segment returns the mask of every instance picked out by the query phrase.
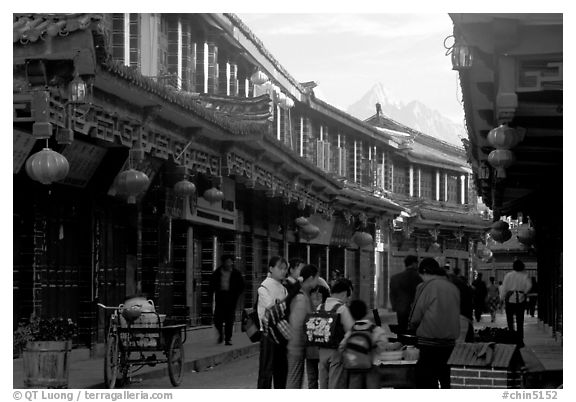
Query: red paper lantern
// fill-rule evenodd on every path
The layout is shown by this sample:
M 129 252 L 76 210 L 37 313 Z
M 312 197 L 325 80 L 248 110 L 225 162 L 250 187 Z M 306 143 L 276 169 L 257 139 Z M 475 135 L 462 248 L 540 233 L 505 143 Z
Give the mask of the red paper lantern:
M 253 84 L 256 85 L 261 85 L 269 81 L 268 77 L 265 73 L 260 70 L 258 70 L 252 75 L 250 79 Z
M 509 229 L 503 230 L 490 229 L 490 235 L 493 240 L 500 243 L 503 243 L 511 239 L 512 235 L 512 233 Z
M 55 181 L 59 181 L 65 178 L 69 171 L 69 164 L 67 160 L 63 155 L 48 148 L 47 147 L 29 157 L 25 166 L 26 171 L 30 178 L 43 184 L 48 185 Z
M 320 229 L 316 226 L 312 224 L 308 224 L 300 228 L 301 232 L 301 236 L 307 240 L 309 241 L 317 237 L 320 233 Z
M 520 136 L 517 130 L 508 126 L 507 124 L 503 124 L 491 130 L 490 130 L 487 136 L 487 140 L 494 148 L 507 150 L 516 146 L 520 141 Z
M 216 202 L 221 201 L 224 199 L 224 195 L 222 191 L 221 191 L 215 187 L 212 187 L 204 192 L 203 197 L 204 198 L 211 203 L 215 203 Z
M 485 247 L 485 248 L 482 249 L 478 251 L 477 256 L 480 259 L 484 262 L 488 262 L 492 259 L 493 255 L 493 253 L 490 249 Z
M 512 151 L 505 149 L 497 149 L 488 154 L 488 161 L 496 170 L 497 177 L 504 178 L 506 177 L 505 169 L 512 165 L 515 161 L 515 157 Z
M 522 227 L 518 229 L 517 237 L 519 242 L 527 246 L 532 246 L 535 242 L 535 232 L 534 228 L 530 227 Z
M 500 220 L 498 220 L 491 225 L 491 228 L 498 231 L 502 231 L 507 230 L 509 229 L 509 225 L 507 222 Z
M 371 245 L 373 242 L 373 238 L 371 234 L 370 233 L 357 231 L 353 235 L 352 239 L 356 245 L 360 248 Z
M 301 228 L 307 225 L 309 225 L 309 223 L 308 219 L 302 216 L 297 218 L 296 218 L 295 222 L 297 226 Z
M 144 172 L 133 169 L 129 169 L 119 173 L 117 179 L 117 187 L 119 193 L 127 195 L 127 202 L 130 204 L 136 204 L 136 196 L 146 190 L 150 182 L 149 178 Z
M 195 184 L 185 179 L 183 179 L 175 184 L 174 187 L 174 192 L 178 195 L 183 197 L 186 196 L 192 195 L 196 192 L 196 188 Z

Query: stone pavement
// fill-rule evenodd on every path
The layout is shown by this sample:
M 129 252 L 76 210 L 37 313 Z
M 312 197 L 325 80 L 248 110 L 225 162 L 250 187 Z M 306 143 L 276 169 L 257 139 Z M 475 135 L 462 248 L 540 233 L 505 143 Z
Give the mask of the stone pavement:
M 184 369 L 185 373 L 193 371 L 201 371 L 233 360 L 242 357 L 253 355 L 259 353 L 259 343 L 252 343 L 244 333 L 238 332 L 234 333 L 231 346 L 216 343 L 216 336 L 213 328 L 204 328 L 198 329 L 190 328 L 187 334 L 187 339 L 184 345 L 185 364 Z M 71 357 L 69 380 L 69 388 L 77 389 L 96 388 L 104 388 L 104 364 L 103 351 L 93 358 L 89 357 L 87 350 L 74 350 Z M 159 364 L 154 367 L 146 366 L 133 375 L 134 379 L 165 377 L 167 389 L 172 387 L 168 376 L 166 364 Z M 23 359 L 14 359 L 13 366 L 13 388 L 23 388 Z M 157 357 L 164 357 L 162 352 L 157 352 Z
M 184 345 L 185 351 L 185 372 L 200 371 L 243 357 L 250 356 L 259 353 L 259 344 L 250 342 L 246 335 L 240 332 L 234 332 L 232 347 L 215 343 L 215 330 L 209 326 L 201 328 L 190 328 Z M 562 357 L 563 347 L 561 337 L 555 337 L 549 329 L 535 317 L 525 316 L 525 347 L 520 350 L 525 361 L 528 372 L 537 378 L 541 383 L 552 382 L 557 383 L 559 375 L 561 380 L 563 365 Z M 104 388 L 103 379 L 104 365 L 102 352 L 91 358 L 88 354 L 88 350 L 73 350 L 70 365 L 69 388 L 79 389 L 90 388 Z M 166 377 L 166 388 L 170 388 L 171 384 L 168 377 L 166 363 L 152 367 L 147 366 L 132 376 L 140 379 Z M 495 323 L 491 323 L 489 314 L 484 314 L 479 323 L 474 322 L 474 328 L 478 329 L 490 326 L 506 327 L 505 315 L 498 312 Z M 21 358 L 13 360 L 13 388 L 23 388 L 23 362 Z M 385 309 L 379 309 L 379 314 L 383 323 L 390 324 L 396 324 L 396 314 Z M 553 381 L 548 378 L 554 376 Z
M 563 370 L 563 339 L 560 333 L 554 334 L 551 328 L 543 323 L 536 317 L 525 315 L 524 330 L 524 339 L 525 347 L 520 349 L 521 354 L 526 368 L 525 381 L 525 385 L 529 388 L 545 388 L 556 387 L 562 384 Z M 483 314 L 480 322 L 474 322 L 474 329 L 480 329 L 486 327 L 494 327 L 507 328 L 506 318 L 504 313 L 497 313 L 495 323 L 490 322 L 490 314 Z

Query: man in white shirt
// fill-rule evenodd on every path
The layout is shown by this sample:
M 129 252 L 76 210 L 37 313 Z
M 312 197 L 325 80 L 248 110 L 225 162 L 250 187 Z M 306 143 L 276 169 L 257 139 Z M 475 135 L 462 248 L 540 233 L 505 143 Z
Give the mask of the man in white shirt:
M 287 354 L 286 345 L 280 345 L 275 343 L 270 336 L 263 334 L 260 344 L 259 369 L 257 389 L 268 389 L 272 388 L 272 380 L 274 380 L 274 389 L 286 389 L 287 367 Z M 288 266 L 287 262 L 283 257 L 275 256 L 270 259 L 268 266 L 268 277 L 263 281 L 258 289 L 258 299 L 257 312 L 261 323 L 264 318 L 265 310 L 276 303 L 285 299 L 287 295 L 287 291 L 282 282 L 286 276 Z
M 527 294 L 531 288 L 531 281 L 528 276 L 524 271 L 524 263 L 520 260 L 513 261 L 513 271 L 506 274 L 503 281 L 500 297 L 505 304 L 505 308 L 508 328 L 514 332 L 514 317 L 516 320 L 516 329 L 518 336 L 518 342 L 523 347 L 523 336 L 524 314 L 526 306 Z

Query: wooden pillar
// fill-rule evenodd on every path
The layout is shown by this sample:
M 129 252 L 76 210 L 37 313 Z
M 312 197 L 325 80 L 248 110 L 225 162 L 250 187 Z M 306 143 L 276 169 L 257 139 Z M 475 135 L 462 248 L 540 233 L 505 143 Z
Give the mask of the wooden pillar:
M 137 224 L 136 231 L 136 270 L 135 274 L 136 284 L 136 293 L 138 294 L 142 293 L 142 221 L 143 223 L 141 204 L 138 202 L 137 207 L 136 215 L 137 214 L 136 220 Z
M 330 259 L 329 257 L 330 247 L 328 246 L 327 245 L 325 250 L 326 256 L 326 278 L 329 278 L 330 270 Z

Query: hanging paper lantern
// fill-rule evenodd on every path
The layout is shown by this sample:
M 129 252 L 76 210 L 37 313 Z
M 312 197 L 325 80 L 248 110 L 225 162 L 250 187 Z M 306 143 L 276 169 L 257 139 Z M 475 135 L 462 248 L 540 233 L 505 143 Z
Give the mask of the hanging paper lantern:
M 175 184 L 174 187 L 174 192 L 178 195 L 183 197 L 186 196 L 192 195 L 196 192 L 196 188 L 195 184 L 185 179 L 183 179 Z
M 490 234 L 491 238 L 497 242 L 499 243 L 503 243 L 511 239 L 512 235 L 512 233 L 509 229 L 503 230 L 499 230 L 491 229 Z
M 280 106 L 286 109 L 292 108 L 294 105 L 294 101 L 289 97 L 283 94 L 281 94 L 280 99 Z
M 495 221 L 491 226 L 491 229 L 498 230 L 496 231 L 501 231 L 509 229 L 509 224 L 506 222 L 501 220 L 497 220 L 499 221 Z
M 317 237 L 320 233 L 320 229 L 316 226 L 312 224 L 308 224 L 300 228 L 301 233 L 301 237 L 302 237 L 309 241 Z
M 295 222 L 297 226 L 301 228 L 305 226 L 310 224 L 308 220 L 308 219 L 303 216 L 296 218 Z
M 203 197 L 204 198 L 211 203 L 215 203 L 216 202 L 221 201 L 224 199 L 224 195 L 222 191 L 215 187 L 212 187 L 204 192 Z
M 535 242 L 535 232 L 534 228 L 530 227 L 520 227 L 518 230 L 517 237 L 519 242 L 527 246 L 532 246 Z
M 515 161 L 515 157 L 512 151 L 505 149 L 496 149 L 491 152 L 488 156 L 488 161 L 496 170 L 497 177 L 504 178 L 506 177 L 505 169 L 512 165 Z
M 486 248 L 484 248 L 481 253 L 481 257 L 480 258 L 483 262 L 488 263 L 486 262 L 491 262 L 493 258 L 493 253 L 490 249 Z
M 250 79 L 253 84 L 256 85 L 261 85 L 265 83 L 269 80 L 268 76 L 263 72 L 259 70 L 252 75 Z
M 356 231 L 352 237 L 353 242 L 360 248 L 373 244 L 373 238 L 371 234 L 366 232 L 360 231 Z
M 119 173 L 117 179 L 117 185 L 119 193 L 127 195 L 127 204 L 136 204 L 136 196 L 137 196 L 146 190 L 150 182 L 149 178 L 144 172 L 133 169 L 129 169 Z
M 48 185 L 55 181 L 59 181 L 65 178 L 69 171 L 69 164 L 67 160 L 63 155 L 48 148 L 45 148 L 40 151 L 30 156 L 27 161 L 25 167 L 26 171 L 30 178 L 43 184 Z
M 504 149 L 508 150 L 516 146 L 521 140 L 519 131 L 517 129 L 509 127 L 507 124 L 503 124 L 491 130 L 490 130 L 487 136 L 487 140 L 494 148 L 499 149 Z

